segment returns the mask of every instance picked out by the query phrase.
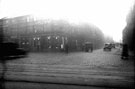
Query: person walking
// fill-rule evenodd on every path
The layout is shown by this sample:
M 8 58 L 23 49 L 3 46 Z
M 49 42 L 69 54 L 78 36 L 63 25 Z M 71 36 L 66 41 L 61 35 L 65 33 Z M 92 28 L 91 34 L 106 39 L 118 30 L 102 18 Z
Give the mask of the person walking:
M 128 45 L 127 44 L 123 44 L 122 50 L 121 59 L 128 59 L 128 55 L 129 57 L 128 52 Z

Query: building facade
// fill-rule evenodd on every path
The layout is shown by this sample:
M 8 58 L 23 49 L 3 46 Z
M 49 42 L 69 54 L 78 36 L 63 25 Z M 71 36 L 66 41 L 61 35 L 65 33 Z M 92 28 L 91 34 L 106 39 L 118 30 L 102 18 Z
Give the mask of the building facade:
M 127 25 L 123 31 L 123 43 L 128 45 L 129 50 L 134 56 L 135 54 L 135 4 L 132 9 L 128 15 L 127 18 Z
M 23 16 L 11 18 L 7 18 L 3 19 L 3 25 L 4 41 L 10 42 L 14 42 L 18 43 L 20 47 L 25 49 L 29 51 L 60 51 L 63 49 L 61 48 L 62 46 L 64 47 L 66 43 L 67 45 L 68 39 L 71 39 L 73 44 L 69 43 L 75 48 L 78 45 L 76 41 L 77 40 L 72 40 L 71 36 L 69 36 L 69 33 L 71 32 L 67 31 L 67 32 L 62 30 L 61 28 L 56 27 L 54 23 L 50 23 L 50 20 L 37 20 L 36 18 L 29 15 L 25 16 Z M 72 48 L 71 46 L 70 48 Z

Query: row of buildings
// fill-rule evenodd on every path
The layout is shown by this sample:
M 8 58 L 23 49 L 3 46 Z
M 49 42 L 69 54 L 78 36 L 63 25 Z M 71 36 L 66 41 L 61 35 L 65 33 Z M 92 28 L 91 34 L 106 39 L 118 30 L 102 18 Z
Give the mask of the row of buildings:
M 21 48 L 25 48 L 26 50 L 33 51 L 61 51 L 63 45 L 63 48 L 65 44 L 67 44 L 69 37 L 69 33 L 73 32 L 70 29 L 70 32 L 67 30 L 62 26 L 62 27 L 59 26 L 59 28 L 56 26 L 54 25 L 58 25 L 60 24 L 58 22 L 56 23 L 52 20 L 48 20 L 38 19 L 32 16 L 28 15 L 24 16 L 22 16 L 11 18 L 4 18 L 1 20 L 2 22 L 1 28 L 3 29 L 4 39 L 4 41 L 10 42 L 14 42 L 18 43 Z M 78 44 L 77 40 L 72 40 L 72 45 L 71 49 L 74 48 L 74 49 L 77 48 Z M 69 45 L 71 45 L 70 43 Z
M 84 46 L 83 44 L 88 41 L 93 43 L 94 47 L 94 49 L 101 47 L 101 46 L 103 43 L 103 36 L 102 32 L 96 29 L 96 27 L 83 26 L 81 27 L 77 26 L 73 26 L 67 22 L 62 20 L 55 20 L 45 19 L 40 19 L 30 15 L 25 15 L 27 16 L 22 16 L 11 18 L 5 18 L 1 19 L 2 24 L 1 27 L 4 30 L 1 30 L 4 36 L 0 36 L 3 37 L 4 41 L 11 42 L 11 41 L 14 42 L 18 43 L 20 47 L 27 49 L 25 50 L 34 51 L 61 51 L 65 46 L 65 44 L 68 44 L 69 48 L 69 50 L 74 51 L 79 51 L 83 50 Z

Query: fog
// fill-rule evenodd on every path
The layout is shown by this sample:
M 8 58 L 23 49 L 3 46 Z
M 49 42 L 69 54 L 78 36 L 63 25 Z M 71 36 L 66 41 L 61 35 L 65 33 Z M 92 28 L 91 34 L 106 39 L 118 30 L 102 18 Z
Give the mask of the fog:
M 134 0 L 84 0 L 42 0 L 1 0 L 0 9 L 0 18 L 7 17 L 14 17 L 18 16 L 27 15 L 31 14 L 39 18 L 50 19 L 60 20 L 59 19 L 65 20 L 69 22 L 77 24 L 86 23 L 91 23 L 95 25 L 103 31 L 103 33 L 107 35 L 107 36 L 111 36 L 116 41 L 120 41 L 122 38 L 122 31 L 126 25 L 126 17 L 132 5 Z

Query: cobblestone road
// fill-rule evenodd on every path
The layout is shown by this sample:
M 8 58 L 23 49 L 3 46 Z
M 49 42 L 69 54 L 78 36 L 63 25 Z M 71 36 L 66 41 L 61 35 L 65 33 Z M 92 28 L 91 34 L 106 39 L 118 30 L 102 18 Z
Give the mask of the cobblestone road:
M 8 70 L 5 77 L 9 81 L 15 80 L 16 81 L 22 81 L 26 82 L 26 81 L 37 82 L 43 83 L 43 82 L 47 83 L 52 84 L 55 86 L 58 86 L 54 83 L 61 84 L 69 84 L 71 87 L 72 83 L 74 85 L 84 85 L 85 89 L 89 88 L 85 86 L 95 86 L 97 87 L 92 89 L 98 89 L 97 86 L 103 87 L 103 86 L 107 87 L 132 88 L 134 83 L 134 64 L 133 60 L 121 60 L 120 57 L 120 53 L 121 52 L 116 49 L 114 49 L 110 52 L 105 52 L 101 49 L 93 52 L 94 53 L 76 52 L 67 54 L 63 53 L 30 53 L 28 57 L 26 58 L 21 59 L 7 62 Z M 49 85 L 43 86 L 47 88 L 43 88 L 42 84 L 36 86 L 32 84 L 30 85 L 35 87 L 31 89 L 57 89 L 63 89 L 59 87 L 57 87 L 52 88 L 52 86 L 49 87 Z M 14 82 L 9 82 L 11 83 L 6 83 L 7 89 L 11 89 L 11 85 L 15 85 Z M 30 86 L 27 82 L 28 88 Z M 72 89 L 68 85 L 69 88 L 66 89 Z M 2 67 L 0 67 L 0 70 L 2 70 Z M 78 88 L 72 88 L 75 89 L 80 89 Z M 22 86 L 22 83 L 18 83 L 21 84 Z M 21 88 L 24 89 L 26 88 Z

